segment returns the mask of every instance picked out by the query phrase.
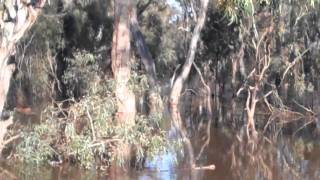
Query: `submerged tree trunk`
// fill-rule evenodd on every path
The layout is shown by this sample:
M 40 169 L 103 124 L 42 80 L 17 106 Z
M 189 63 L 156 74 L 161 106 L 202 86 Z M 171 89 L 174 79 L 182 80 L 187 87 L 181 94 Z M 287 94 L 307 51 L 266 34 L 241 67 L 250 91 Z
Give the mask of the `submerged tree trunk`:
M 25 33 L 35 22 L 40 12 L 46 1 L 47 0 L 41 0 L 37 1 L 37 3 L 30 5 L 25 4 L 24 2 L 20 2 L 20 0 L 6 0 L 2 2 L 3 8 L 0 17 L 0 26 L 1 30 L 0 41 L 0 116 L 1 116 L 6 99 L 8 91 L 10 84 L 10 80 L 13 72 L 15 68 L 15 64 L 9 64 L 9 57 L 15 53 L 15 45 L 22 37 Z M 0 129 L 2 133 L 1 134 L 0 139 L 1 147 L 3 147 L 3 140 L 5 133 L 5 129 Z M 1 124 L 5 124 L 7 122 L 1 122 Z M 9 125 L 7 123 L 5 127 Z M 4 127 L 4 126 L 0 125 L 0 127 Z
M 122 1 L 115 0 L 115 17 L 113 38 L 112 51 L 112 68 L 116 84 L 116 95 L 118 108 L 117 119 L 119 123 L 126 124 L 134 125 L 134 119 L 136 111 L 135 102 L 135 97 L 132 91 L 128 88 L 129 82 L 131 69 L 130 68 L 130 32 L 129 28 L 130 10 L 132 6 L 131 0 L 120 0 Z
M 198 18 L 196 26 L 193 31 L 192 37 L 189 48 L 187 59 L 182 68 L 180 75 L 178 75 L 173 85 L 170 96 L 170 106 L 171 114 L 173 121 L 173 123 L 180 133 L 180 134 L 185 142 L 189 155 L 190 161 L 190 165 L 194 167 L 194 158 L 193 149 L 190 141 L 187 137 L 186 132 L 182 125 L 181 115 L 180 114 L 178 105 L 181 94 L 182 89 L 185 82 L 189 75 L 192 66 L 194 61 L 195 55 L 197 48 L 197 44 L 200 38 L 200 34 L 203 27 L 205 23 L 206 17 L 207 8 L 208 4 L 208 0 L 201 0 L 201 3 L 202 7 L 199 12 L 200 12 L 200 14 Z

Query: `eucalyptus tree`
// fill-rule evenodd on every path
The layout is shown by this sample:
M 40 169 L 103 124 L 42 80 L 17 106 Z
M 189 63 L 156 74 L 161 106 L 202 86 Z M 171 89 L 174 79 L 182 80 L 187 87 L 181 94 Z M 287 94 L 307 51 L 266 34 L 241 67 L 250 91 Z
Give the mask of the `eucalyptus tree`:
M 183 127 L 180 113 L 178 104 L 180 99 L 182 90 L 185 83 L 190 73 L 191 68 L 194 62 L 195 56 L 197 50 L 198 42 L 200 38 L 200 34 L 205 24 L 207 11 L 209 0 L 201 0 L 200 2 L 199 14 L 197 19 L 195 28 L 193 30 L 192 37 L 190 42 L 189 49 L 186 61 L 182 67 L 181 73 L 177 75 L 176 79 L 175 79 L 171 90 L 170 97 L 170 108 L 171 114 L 173 121 L 174 126 L 179 130 L 181 136 L 185 142 L 187 147 L 190 159 L 190 166 L 193 167 L 194 165 L 193 149 L 190 140 L 189 140 Z
M 248 136 L 257 135 L 254 115 L 257 103 L 261 101 L 267 106 L 271 113 L 274 113 L 274 109 L 278 108 L 283 109 L 282 97 L 279 96 L 276 88 L 281 91 L 290 91 L 287 86 L 292 86 L 301 93 L 305 92 L 306 88 L 304 74 L 306 72 L 301 72 L 300 68 L 292 68 L 299 63 L 305 70 L 307 66 L 302 63 L 303 59 L 307 60 L 309 52 L 314 51 L 320 47 L 317 45 L 319 40 L 312 32 L 314 28 L 311 24 L 318 24 L 317 20 L 312 20 L 309 22 L 308 18 L 316 15 L 319 8 L 319 0 L 301 1 L 294 0 L 292 1 L 275 1 L 261 0 L 257 1 L 247 0 L 223 0 L 218 2 L 218 7 L 223 10 L 226 16 L 229 17 L 230 23 L 238 24 L 239 32 L 239 39 L 241 46 L 238 51 L 238 56 L 234 59 L 233 72 L 233 77 L 235 77 L 235 73 L 240 70 L 244 80 L 236 95 L 245 90 L 247 98 L 245 105 L 247 113 L 247 132 Z M 293 76 L 289 77 L 286 74 L 291 68 Z M 245 59 L 246 63 L 242 63 L 242 71 L 239 62 Z M 277 79 L 271 82 L 273 76 Z M 315 63 L 315 59 L 309 59 Z M 273 102 L 268 101 L 273 98 Z M 302 83 L 296 82 L 301 80 Z
M 41 10 L 45 4 L 46 0 L 33 1 L 25 0 L 5 0 L 1 2 L 1 11 L 0 24 L 1 32 L 0 39 L 1 43 L 0 50 L 0 103 L 0 114 L 1 116 L 6 99 L 9 87 L 12 74 L 15 69 L 15 65 L 9 61 L 10 57 L 15 54 L 15 46 L 17 42 L 21 39 L 27 30 L 31 28 L 34 23 L 36 22 L 37 18 L 41 12 Z M 0 137 L 2 142 L 3 137 Z M 1 127 L 3 129 L 6 127 Z M 6 131 L 2 130 L 0 131 Z

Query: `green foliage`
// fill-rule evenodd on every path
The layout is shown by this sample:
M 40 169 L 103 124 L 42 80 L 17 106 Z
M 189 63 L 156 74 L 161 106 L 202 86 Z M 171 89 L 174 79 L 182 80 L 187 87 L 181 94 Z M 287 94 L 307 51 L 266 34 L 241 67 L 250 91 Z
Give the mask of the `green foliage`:
M 225 16 L 229 18 L 230 24 L 233 23 L 237 23 L 239 19 L 239 17 L 241 17 L 244 15 L 253 16 L 256 11 L 257 7 L 262 6 L 260 5 L 269 6 L 272 4 L 270 0 L 219 0 L 218 3 L 218 7 L 225 12 Z M 310 6 L 311 8 L 315 8 L 316 4 L 320 2 L 319 0 L 309 0 L 306 2 L 302 2 L 301 6 Z M 288 2 L 282 1 L 284 2 L 278 2 L 284 4 Z
M 89 94 L 77 102 L 69 100 L 70 106 L 67 108 L 62 108 L 62 103 L 50 106 L 43 112 L 41 124 L 34 127 L 32 131 L 25 133 L 23 140 L 18 147 L 18 153 L 23 161 L 38 164 L 52 161 L 56 161 L 56 157 L 62 158 L 62 160 L 79 163 L 83 167 L 88 168 L 92 168 L 96 166 L 108 166 L 111 161 L 115 161 L 122 166 L 125 162 L 122 152 L 124 146 L 128 145 L 134 147 L 136 160 L 141 163 L 146 156 L 153 157 L 160 153 L 165 151 L 169 145 L 166 139 L 166 134 L 159 126 L 162 117 L 158 115 L 148 117 L 140 115 L 136 116 L 136 122 L 134 126 L 130 127 L 119 124 L 114 121 L 115 114 L 116 110 L 115 99 L 113 92 L 114 86 L 112 81 L 107 81 L 95 87 L 93 85 Z
M 18 146 L 17 149 L 19 155 L 22 160 L 28 163 L 41 164 L 48 162 L 48 159 L 52 159 L 54 157 L 55 153 L 50 144 L 54 138 L 58 133 L 56 130 L 56 127 L 52 127 L 51 123 L 51 127 L 45 124 L 37 126 L 30 132 L 24 133 L 23 140 Z
M 63 78 L 63 82 L 68 86 L 67 88 L 68 92 L 67 92 L 69 97 L 80 97 L 88 93 L 89 90 L 91 86 L 91 82 L 95 82 L 95 79 L 98 78 L 99 66 L 97 63 L 94 55 L 90 53 L 85 51 L 86 52 L 75 52 L 74 54 L 74 58 L 67 58 L 66 60 L 68 64 L 68 67 L 65 72 Z
M 230 23 L 238 22 L 239 16 L 242 13 L 252 16 L 254 16 L 253 15 L 255 11 L 255 5 L 253 1 L 254 0 L 219 0 L 218 6 L 225 12 L 225 16 L 229 17 Z M 260 4 L 260 1 L 259 2 Z

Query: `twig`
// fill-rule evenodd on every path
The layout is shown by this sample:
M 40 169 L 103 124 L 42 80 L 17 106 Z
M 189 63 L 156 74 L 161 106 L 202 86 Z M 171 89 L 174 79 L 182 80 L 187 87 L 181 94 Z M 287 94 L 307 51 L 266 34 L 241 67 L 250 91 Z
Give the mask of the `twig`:
M 106 139 L 108 140 L 104 140 L 101 142 L 92 144 L 87 146 L 83 149 L 79 151 L 74 151 L 69 153 L 69 155 L 80 153 L 84 151 L 85 149 L 92 148 L 103 145 L 109 143 L 114 142 L 121 141 L 121 139 Z
M 314 122 L 315 122 L 315 120 L 311 120 L 313 121 L 310 121 L 306 123 L 298 129 L 293 133 L 293 136 L 295 136 L 297 132 L 298 132 L 310 124 Z
M 263 133 L 265 133 L 265 132 L 267 128 L 271 123 L 271 122 L 275 120 L 275 118 L 271 115 L 268 120 L 265 126 L 264 127 Z
M 91 148 L 96 147 L 101 145 L 114 142 L 121 141 L 121 139 L 107 139 L 109 140 L 104 140 L 104 141 L 92 144 L 87 147 Z
M 271 113 L 273 112 L 273 108 L 275 107 L 271 106 L 266 97 L 263 97 L 264 101 L 268 108 Z
M 94 127 L 92 118 L 88 110 L 88 106 L 86 109 L 86 111 L 87 115 L 90 121 L 91 128 L 92 132 L 93 139 L 95 142 L 96 138 Z
M 238 97 L 242 91 L 246 89 L 247 88 L 245 88 L 250 77 L 253 76 L 256 70 L 256 68 L 254 68 L 249 74 L 246 78 L 246 79 L 243 84 L 241 88 L 237 91 L 236 96 Z
M 2 143 L 2 146 L 5 146 L 15 140 L 21 137 L 23 135 L 19 134 L 14 136 L 13 136 L 6 140 Z
M 179 63 L 175 69 L 174 73 L 170 81 L 170 87 L 172 88 L 176 78 L 178 69 L 181 67 L 181 63 L 180 65 Z
M 301 58 L 302 60 L 302 58 L 311 48 L 311 46 L 304 51 L 291 62 L 284 72 L 282 78 L 281 82 L 283 82 L 284 79 L 286 75 L 290 68 L 291 69 Z
M 295 100 L 292 101 L 301 108 L 310 113 L 313 115 L 315 114 L 310 108 L 306 108 L 306 107 L 300 104 Z
M 197 97 L 199 95 L 195 90 L 191 89 L 185 89 L 184 93 L 182 93 L 182 96 L 188 92 L 189 91 L 196 95 Z

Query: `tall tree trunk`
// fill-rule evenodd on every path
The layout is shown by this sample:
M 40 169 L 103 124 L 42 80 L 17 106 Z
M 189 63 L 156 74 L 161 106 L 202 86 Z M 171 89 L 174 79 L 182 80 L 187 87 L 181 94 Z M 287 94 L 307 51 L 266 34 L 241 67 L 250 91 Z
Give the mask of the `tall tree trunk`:
M 137 6 L 134 6 L 131 13 L 130 20 L 130 28 L 133 39 L 136 47 L 141 58 L 141 60 L 145 67 L 148 77 L 149 83 L 151 87 L 155 85 L 157 77 L 156 76 L 156 72 L 154 59 L 153 59 L 148 47 L 146 44 L 144 37 L 140 30 L 137 18 L 136 7 Z
M 171 114 L 173 121 L 173 123 L 179 132 L 186 144 L 187 149 L 189 154 L 190 161 L 190 165 L 193 166 L 194 164 L 194 158 L 193 149 L 190 141 L 187 137 L 186 132 L 182 125 L 181 115 L 180 114 L 178 105 L 182 89 L 185 82 L 189 75 L 192 65 L 194 61 L 195 55 L 197 48 L 197 44 L 200 38 L 200 34 L 203 27 L 205 23 L 208 4 L 208 0 L 201 0 L 201 5 L 202 7 L 200 11 L 200 15 L 198 18 L 196 26 L 193 31 L 192 37 L 189 48 L 188 55 L 187 59 L 182 68 L 182 70 L 180 74 L 176 79 L 173 85 L 170 96 L 170 106 Z
M 116 85 L 115 95 L 116 95 L 118 109 L 117 116 L 117 122 L 125 128 L 129 128 L 134 125 L 135 121 L 136 110 L 135 97 L 133 92 L 129 88 L 130 70 L 131 72 L 130 63 L 130 31 L 129 27 L 130 21 L 130 12 L 132 9 L 132 0 L 114 0 L 114 26 L 112 50 L 112 68 Z M 127 165 L 131 158 L 130 155 L 131 150 L 130 145 L 123 145 L 122 149 L 119 149 L 119 156 L 121 155 L 124 159 Z
M 135 102 L 135 97 L 133 93 L 128 86 L 128 82 L 130 78 L 130 74 L 131 70 L 130 65 L 130 32 L 129 28 L 130 10 L 132 9 L 132 5 L 131 0 L 115 0 L 115 17 L 113 38 L 112 53 L 112 68 L 116 84 L 116 93 L 118 109 L 117 119 L 119 123 L 128 124 L 134 124 L 134 119 L 136 111 Z
M 1 116 L 6 99 L 8 91 L 10 84 L 10 80 L 16 65 L 8 64 L 9 57 L 15 53 L 15 45 L 22 37 L 25 33 L 35 22 L 37 18 L 41 11 L 41 7 L 42 8 L 47 0 L 39 0 L 36 4 L 32 5 L 27 5 L 19 0 L 5 0 L 2 5 L 3 5 L 3 11 L 0 17 L 0 26 L 1 30 L 0 41 L 0 116 Z M 0 140 L 1 147 L 2 147 L 4 133 L 5 129 L 0 129 L 1 133 Z M 2 127 L 1 124 L 6 123 L 1 121 L 0 128 Z
M 131 32 L 136 48 L 137 49 L 141 59 L 142 63 L 143 63 L 147 73 L 148 77 L 148 85 L 149 83 L 150 90 L 147 95 L 148 97 L 148 103 L 149 107 L 148 106 L 149 112 L 147 112 L 151 115 L 156 113 L 160 111 L 163 107 L 161 102 L 162 102 L 157 91 L 157 78 L 156 73 L 155 62 L 152 56 L 146 43 L 143 35 L 140 30 L 139 24 L 137 18 L 137 10 L 136 6 L 134 6 L 131 13 L 130 20 L 130 28 Z

